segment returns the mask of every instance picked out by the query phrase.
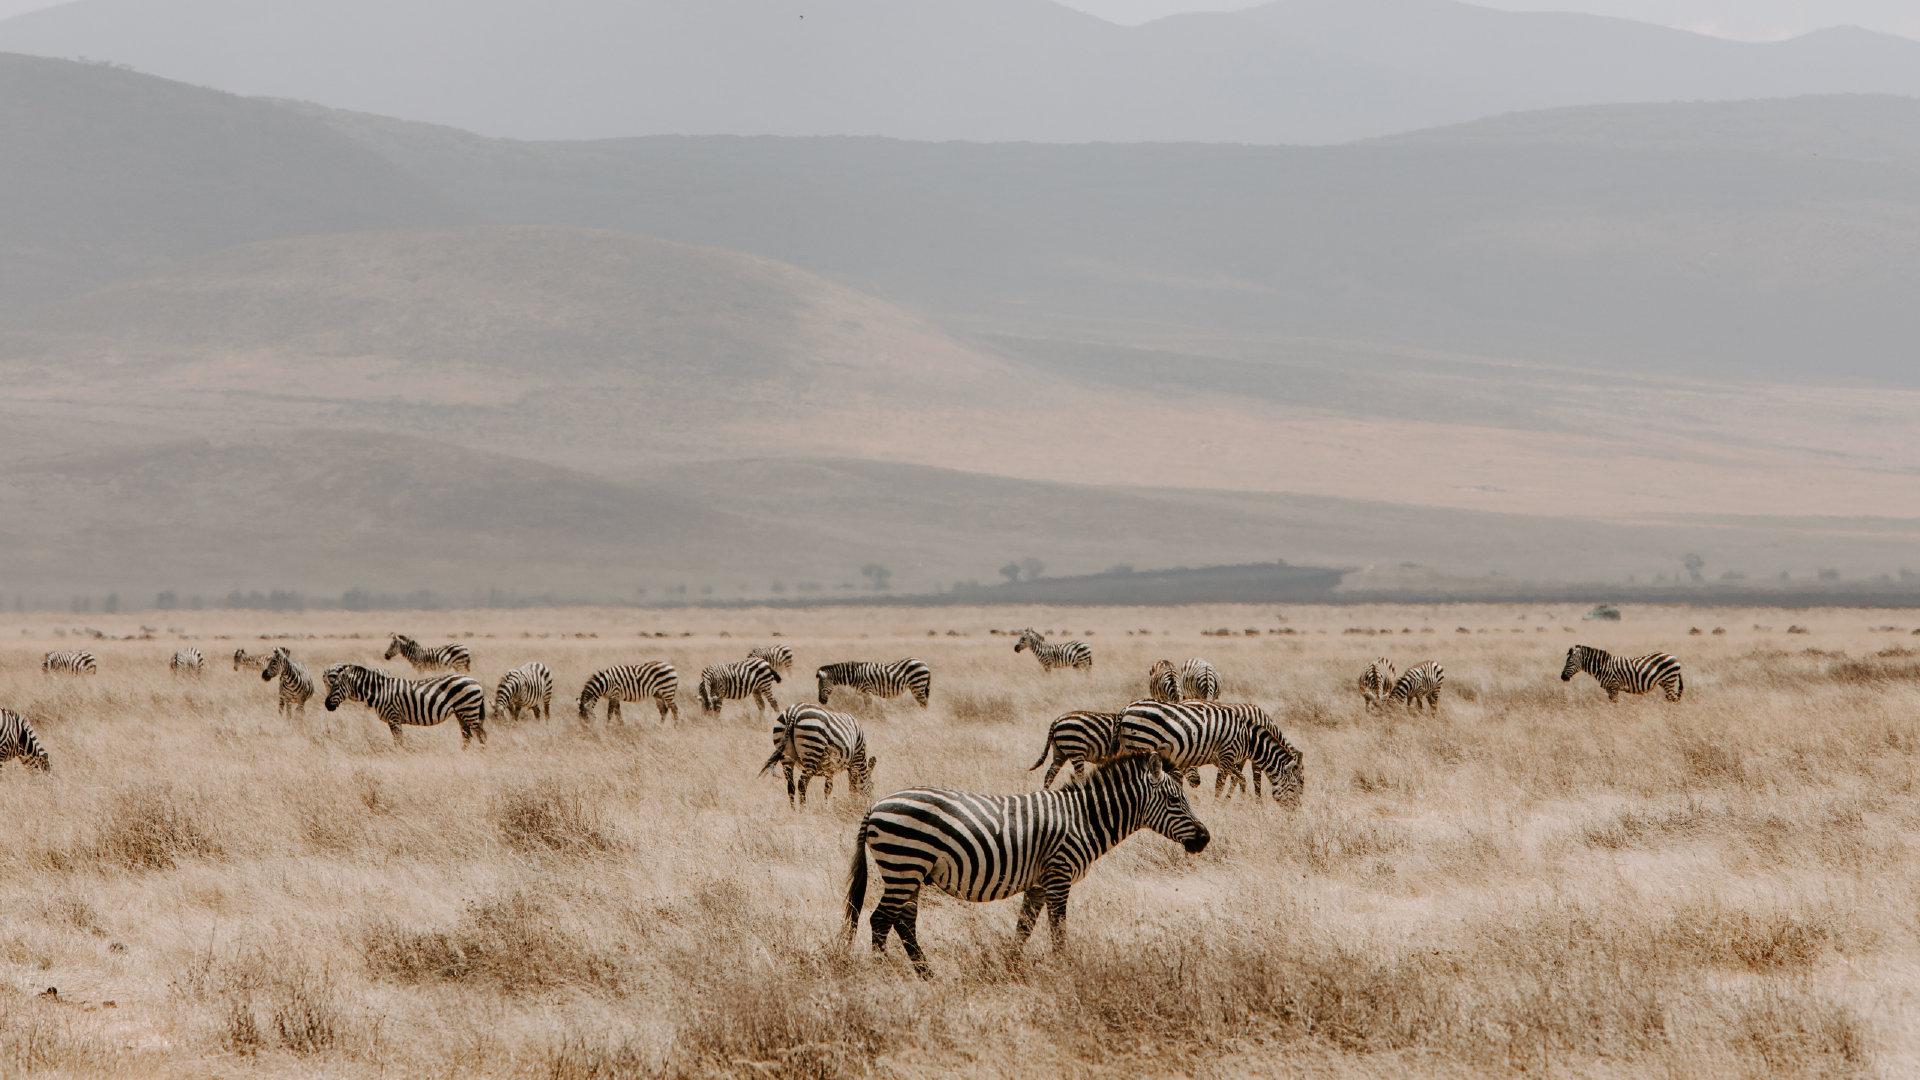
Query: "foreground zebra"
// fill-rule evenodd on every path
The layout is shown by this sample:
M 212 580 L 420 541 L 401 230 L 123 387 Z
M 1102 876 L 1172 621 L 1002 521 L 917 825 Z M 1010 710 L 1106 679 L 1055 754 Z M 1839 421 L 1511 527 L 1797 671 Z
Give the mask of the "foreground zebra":
M 1656 686 L 1661 687 L 1668 702 L 1679 702 L 1684 694 L 1684 681 L 1679 661 L 1669 653 L 1657 653 L 1631 658 L 1616 658 L 1603 650 L 1577 644 L 1569 649 L 1561 677 L 1563 681 L 1570 681 L 1577 672 L 1584 671 L 1592 675 L 1606 692 L 1610 702 L 1617 703 L 1621 691 L 1637 695 L 1648 693 Z
M 783 643 L 756 647 L 749 651 L 748 658 L 765 660 L 779 675 L 784 676 L 790 673 L 795 661 L 792 649 Z
M 1087 764 L 1118 756 L 1117 731 L 1120 714 L 1111 712 L 1071 711 L 1056 718 L 1050 725 L 1041 756 L 1027 771 L 1032 771 L 1052 757 L 1052 763 L 1043 778 L 1042 789 L 1048 788 L 1065 764 L 1071 762 L 1073 766 L 1073 782 L 1082 779 Z
M 890 663 L 864 662 L 844 662 L 822 666 L 816 672 L 819 705 L 828 705 L 831 692 L 838 685 L 859 691 L 866 697 L 892 698 L 909 691 L 921 707 L 927 707 L 930 699 L 930 668 L 921 660 L 909 657 Z
M 550 720 L 553 691 L 553 677 L 550 669 L 543 662 L 531 661 L 507 672 L 501 679 L 496 689 L 494 710 L 496 717 L 518 722 L 522 709 L 529 710 L 534 719 Z
M 795 769 L 799 771 L 797 806 L 804 808 L 808 784 L 815 775 L 824 778 L 823 798 L 830 798 L 834 772 L 846 770 L 852 795 L 861 798 L 870 796 L 872 771 L 878 760 L 868 754 L 863 732 L 854 717 L 809 704 L 790 705 L 776 719 L 773 731 L 774 751 L 759 772 L 764 776 L 776 763 L 783 766 L 790 806 L 795 806 Z
M 1031 651 L 1044 673 L 1059 668 L 1084 669 L 1091 670 L 1093 666 L 1092 650 L 1085 642 L 1073 641 L 1049 644 L 1036 630 L 1028 628 L 1021 631 L 1014 648 L 1014 652 Z
M 1397 680 L 1396 668 L 1392 661 L 1383 657 L 1379 657 L 1369 664 L 1359 677 L 1358 684 L 1367 708 L 1371 709 L 1393 688 Z
M 1171 660 L 1157 660 L 1149 672 L 1149 696 L 1155 701 L 1170 702 L 1182 700 L 1217 700 L 1219 696 L 1219 682 L 1217 673 L 1211 663 L 1201 658 L 1188 658 L 1176 667 Z
M 1288 742 L 1265 712 L 1255 705 L 1188 701 L 1177 703 L 1142 701 L 1131 704 L 1119 717 L 1116 739 L 1119 754 L 1153 752 L 1164 756 L 1176 769 L 1186 774 L 1188 783 L 1197 785 L 1200 765 L 1216 766 L 1215 796 L 1219 798 L 1230 777 L 1235 789 L 1245 792 L 1248 780 L 1241 770 L 1244 762 L 1253 764 L 1254 796 L 1258 797 L 1262 773 L 1272 781 L 1272 797 L 1278 802 L 1297 805 L 1304 788 L 1303 755 Z
M 51 651 L 44 655 L 42 665 L 42 674 L 63 673 L 90 675 L 97 674 L 98 668 L 96 659 L 90 651 Z
M 1406 670 L 1383 692 L 1376 692 L 1369 700 L 1369 704 L 1401 702 L 1409 711 L 1416 711 L 1423 707 L 1429 710 L 1437 710 L 1441 690 L 1445 680 L 1444 668 L 1435 661 L 1427 661 Z
M 1055 950 L 1064 944 L 1068 891 L 1087 873 L 1094 861 L 1139 829 L 1148 827 L 1196 854 L 1208 845 L 1210 833 L 1193 815 L 1178 777 L 1154 754 L 1117 758 L 1063 789 L 1016 796 L 983 795 L 938 789 L 900 791 L 874 804 L 860 824 L 853 853 L 845 913 L 849 943 L 857 931 L 867 887 L 869 851 L 880 872 L 882 893 L 870 919 L 874 952 L 883 952 L 890 932 L 896 932 L 917 973 L 926 978 L 932 974 L 916 937 L 920 891 L 928 883 L 962 900 L 984 902 L 1025 895 L 1015 930 L 1015 948 L 1024 945 L 1044 904 Z
M 270 658 L 271 654 L 253 654 L 243 647 L 236 648 L 233 654 L 233 670 L 237 672 L 245 668 L 255 670 L 261 670 Z
M 651 699 L 658 709 L 660 722 L 665 723 L 670 712 L 675 720 L 679 719 L 677 704 L 677 674 L 674 668 L 662 661 L 650 661 L 637 665 L 620 665 L 595 672 L 584 684 L 578 703 L 579 718 L 584 722 L 590 721 L 595 705 L 604 698 L 607 703 L 606 722 L 623 721 L 620 707 L 622 702 L 637 702 Z
M 471 669 L 471 654 L 467 647 L 458 643 L 452 643 L 428 649 L 409 636 L 396 634 L 383 656 L 383 660 L 391 660 L 398 656 L 404 657 L 417 672 L 445 669 L 468 673 Z
M 771 688 L 782 680 L 768 661 L 760 658 L 749 659 L 704 667 L 700 676 L 698 695 L 703 712 L 718 716 L 725 701 L 750 698 L 758 705 L 762 715 L 769 707 L 779 709 Z
M 276 646 L 262 670 L 262 680 L 270 682 L 279 678 L 278 704 L 280 715 L 290 717 L 297 711 L 303 716 L 305 705 L 315 692 L 315 685 L 306 667 L 292 658 L 289 649 Z
M 170 669 L 174 675 L 190 674 L 199 675 L 204 673 L 205 663 L 203 654 L 196 648 L 186 648 L 175 652 L 170 662 Z
M 32 726 L 20 714 L 0 707 L 0 766 L 8 761 L 18 759 L 24 767 L 45 771 L 50 771 L 50 759 Z
M 433 726 L 453 717 L 460 726 L 463 751 L 476 737 L 483 748 L 487 740 L 484 725 L 486 693 L 481 683 L 464 675 L 447 675 L 427 680 L 408 680 L 356 664 L 340 664 L 327 668 L 324 674 L 328 689 L 324 707 L 330 712 L 349 700 L 367 705 L 388 725 L 396 744 L 402 744 L 401 726 Z

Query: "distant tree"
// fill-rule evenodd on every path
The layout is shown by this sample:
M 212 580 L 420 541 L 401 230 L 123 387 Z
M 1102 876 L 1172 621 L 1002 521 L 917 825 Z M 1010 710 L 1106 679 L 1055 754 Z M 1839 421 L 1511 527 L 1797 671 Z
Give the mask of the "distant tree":
M 155 598 L 155 607 L 160 610 L 169 611 L 176 609 L 179 605 L 179 598 L 175 592 L 169 590 L 158 593 Z
M 104 599 L 102 605 L 102 612 L 110 614 L 119 612 L 121 605 L 120 599 L 116 591 L 107 595 Z
M 771 592 L 775 595 L 783 595 L 787 592 L 787 587 L 785 583 L 781 581 L 773 581 L 770 587 Z
M 1733 570 L 1729 570 L 1720 574 L 1720 580 L 1724 582 L 1739 582 L 1747 579 L 1747 575 L 1743 572 Z
M 1706 564 L 1704 557 L 1696 553 L 1688 553 L 1682 561 L 1691 581 L 1697 583 L 1704 581 L 1704 571 Z
M 1023 569 L 1018 561 L 1011 561 L 999 568 L 999 573 L 1005 578 L 1009 584 L 1018 584 Z
M 890 590 L 891 569 L 883 564 L 869 563 L 861 567 L 860 573 L 867 581 L 871 591 L 884 593 Z
M 75 613 L 86 613 L 91 611 L 92 607 L 92 602 L 90 597 L 84 596 L 75 596 L 70 603 L 70 610 Z
M 203 610 L 205 606 L 205 600 L 201 595 L 195 594 L 189 598 L 189 606 L 192 610 L 197 611 Z
M 1825 582 L 1832 582 L 1841 580 L 1841 574 L 1838 569 L 1830 568 L 1824 568 L 1819 570 L 1817 574 L 1818 580 Z
M 1026 579 L 1031 582 L 1039 579 L 1043 576 L 1046 569 L 1046 564 L 1037 558 L 1029 557 L 1021 560 L 1021 567 Z
M 700 595 L 704 597 L 712 596 L 714 592 L 714 586 L 710 584 L 704 584 L 700 590 Z

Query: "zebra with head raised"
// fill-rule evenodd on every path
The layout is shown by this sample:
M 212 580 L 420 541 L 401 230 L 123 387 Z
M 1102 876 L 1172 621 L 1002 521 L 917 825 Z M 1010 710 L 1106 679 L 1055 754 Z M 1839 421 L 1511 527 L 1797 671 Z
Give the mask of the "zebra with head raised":
M 401 726 L 433 726 L 452 718 L 459 723 L 463 751 L 474 738 L 484 747 L 486 740 L 484 725 L 486 692 L 480 683 L 465 675 L 447 675 L 425 680 L 408 680 L 357 664 L 336 664 L 323 673 L 328 687 L 325 706 L 330 713 L 347 700 L 368 705 L 389 727 L 396 744 L 402 743 Z
M 717 716 L 725 701 L 750 698 L 758 705 L 762 715 L 768 707 L 778 708 L 771 689 L 782 679 L 768 661 L 757 657 L 740 661 L 706 666 L 701 673 L 697 694 L 704 713 Z
M 1093 655 L 1090 646 L 1080 640 L 1049 644 L 1040 633 L 1030 627 L 1020 631 L 1014 652 L 1030 651 L 1039 663 L 1043 672 L 1049 672 L 1057 668 L 1065 668 L 1091 670 L 1093 666 Z
M 1120 716 L 1116 740 L 1120 754 L 1150 752 L 1161 754 L 1195 786 L 1198 782 L 1197 768 L 1204 765 L 1217 766 L 1215 794 L 1219 798 L 1230 777 L 1234 788 L 1244 791 L 1248 782 L 1241 771 L 1244 762 L 1253 764 L 1254 794 L 1257 798 L 1262 774 L 1271 780 L 1274 800 L 1297 805 L 1304 788 L 1303 754 L 1291 745 L 1264 711 L 1255 705 L 1189 701 L 1174 703 L 1139 701 L 1129 706 Z
M 1025 944 L 1043 905 L 1047 910 L 1055 950 L 1063 946 L 1068 893 L 1099 857 L 1141 828 L 1149 828 L 1196 854 L 1208 845 L 1210 833 L 1193 815 L 1177 775 L 1155 754 L 1118 757 L 1065 788 L 1015 796 L 983 795 L 939 788 L 900 791 L 874 804 L 860 823 L 853 854 L 845 913 L 849 943 L 856 932 L 867 889 L 869 851 L 880 871 L 882 894 L 870 918 L 874 952 L 883 952 L 890 933 L 897 932 L 911 962 L 924 978 L 932 973 L 916 938 L 920 891 L 928 883 L 964 901 L 987 902 L 1023 894 L 1023 906 L 1015 927 L 1015 949 Z
M 865 662 L 846 662 L 824 665 L 816 673 L 819 705 L 828 705 L 831 692 L 835 687 L 844 686 L 858 691 L 866 697 L 892 698 L 908 691 L 923 709 L 929 705 L 931 675 L 929 666 L 917 658 L 908 657 L 891 663 Z
M 1399 702 L 1410 711 L 1421 709 L 1437 710 L 1441 691 L 1445 680 L 1444 668 L 1435 661 L 1427 661 L 1405 670 L 1389 687 L 1385 686 L 1371 697 L 1369 704 Z
M 783 766 L 790 806 L 795 806 L 795 770 L 799 769 L 798 807 L 805 806 L 807 788 L 812 778 L 820 775 L 824 783 L 823 797 L 830 798 L 834 772 L 846 770 L 852 795 L 862 798 L 870 796 L 872 771 L 878 760 L 868 754 L 863 732 L 855 718 L 810 704 L 791 704 L 776 719 L 773 730 L 774 751 L 760 770 L 762 776 L 776 764 Z
M 254 654 L 243 647 L 234 649 L 233 658 L 233 670 L 237 672 L 245 668 L 258 671 L 263 668 L 270 658 L 271 654 Z
M 1631 658 L 1617 658 L 1603 650 L 1577 644 L 1569 649 L 1561 677 L 1563 681 L 1570 681 L 1577 672 L 1584 671 L 1592 675 L 1606 692 L 1610 702 L 1617 703 L 1621 692 L 1638 695 L 1648 693 L 1656 686 L 1661 687 L 1668 702 L 1679 702 L 1684 694 L 1684 682 L 1680 662 L 1669 653 L 1657 653 Z
M 199 649 L 190 647 L 180 650 L 176 650 L 170 662 L 170 669 L 175 676 L 186 674 L 201 675 L 205 671 L 205 658 Z
M 20 714 L 0 707 L 0 764 L 17 759 L 24 767 L 45 771 L 50 771 L 50 759 L 32 726 Z
M 41 669 L 43 674 L 62 673 L 85 675 L 97 675 L 98 667 L 96 659 L 90 651 L 50 651 L 44 655 Z
M 553 677 L 550 669 L 543 662 L 531 661 L 507 672 L 500 680 L 495 693 L 495 716 L 511 721 L 517 721 L 523 709 L 529 710 L 534 718 L 550 720 L 553 691 Z
M 419 642 L 407 635 L 395 634 L 389 646 L 383 655 L 383 660 L 392 660 L 397 656 L 404 657 L 417 672 L 445 669 L 468 673 L 471 669 L 471 653 L 467 647 L 458 643 L 451 643 L 430 649 L 421 646 Z
M 755 647 L 749 651 L 748 658 L 765 660 L 781 677 L 789 674 L 795 662 L 792 649 L 783 643 Z
M 297 710 L 303 717 L 305 705 L 315 692 L 315 685 L 306 667 L 292 658 L 287 647 L 276 647 L 268 658 L 261 675 L 263 681 L 279 680 L 278 700 L 280 715 L 290 716 Z
M 1358 680 L 1358 687 L 1362 691 L 1365 704 L 1370 709 L 1376 706 L 1379 702 L 1394 686 L 1398 677 L 1395 666 L 1391 660 L 1384 657 L 1378 657 L 1365 668 Z
M 1117 731 L 1120 714 L 1111 712 L 1075 711 L 1066 712 L 1051 722 L 1041 756 L 1028 770 L 1032 771 L 1052 758 L 1052 763 L 1043 778 L 1042 787 L 1047 789 L 1065 764 L 1072 763 L 1074 781 L 1083 777 L 1087 763 L 1104 760 L 1118 755 Z
M 578 711 L 582 722 L 590 721 L 595 706 L 603 699 L 607 702 L 606 716 L 607 722 L 622 721 L 621 702 L 653 701 L 658 709 L 660 722 L 666 723 L 670 711 L 675 720 L 679 719 L 677 704 L 677 673 L 672 666 L 662 661 L 649 661 L 638 665 L 620 665 L 595 672 L 585 683 L 579 698 Z

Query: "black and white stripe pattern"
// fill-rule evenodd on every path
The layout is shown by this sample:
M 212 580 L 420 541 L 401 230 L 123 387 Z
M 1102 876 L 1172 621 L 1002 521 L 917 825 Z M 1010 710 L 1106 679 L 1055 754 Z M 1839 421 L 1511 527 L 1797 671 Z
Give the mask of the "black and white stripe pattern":
M 621 702 L 637 702 L 651 699 L 658 709 L 660 721 L 665 724 L 670 712 L 675 720 L 679 719 L 677 704 L 677 673 L 671 665 L 661 661 L 650 661 L 636 665 L 620 665 L 595 672 L 585 683 L 579 699 L 578 715 L 583 722 L 590 720 L 595 706 L 602 698 L 607 701 L 606 718 L 608 722 L 622 721 Z
M 530 711 L 534 719 L 550 719 L 554 683 L 551 670 L 543 662 L 531 661 L 507 672 L 500 680 L 495 693 L 494 709 L 496 717 L 517 722 L 523 709 Z
M 1603 650 L 1577 644 L 1569 649 L 1561 677 L 1563 681 L 1570 681 L 1577 672 L 1584 671 L 1595 677 L 1607 694 L 1609 701 L 1617 703 L 1621 692 L 1638 695 L 1647 693 L 1657 686 L 1661 688 L 1667 701 L 1678 702 L 1684 695 L 1684 682 L 1680 662 L 1669 653 L 1657 653 L 1631 658 L 1617 658 Z
M 819 775 L 824 781 L 823 797 L 830 798 L 834 772 L 847 771 L 852 796 L 862 798 L 870 796 L 872 771 L 878 760 L 868 754 L 863 732 L 854 717 L 810 704 L 790 705 L 776 719 L 773 730 L 774 751 L 760 771 L 762 776 L 776 764 L 783 766 L 790 806 L 795 806 L 795 773 L 798 769 L 798 807 L 805 806 L 807 788 L 812 778 Z
M 233 669 L 237 672 L 243 669 L 261 670 L 270 659 L 271 654 L 253 654 L 243 647 L 235 650 L 233 654 Z
M 1049 787 L 1064 765 L 1072 763 L 1074 781 L 1082 778 L 1087 764 L 1115 757 L 1120 753 L 1117 736 L 1120 713 L 1075 710 L 1063 714 L 1051 722 L 1041 756 L 1028 770 L 1031 771 L 1046 763 L 1051 754 L 1052 762 L 1043 779 L 1042 788 Z
M 170 662 L 170 668 L 173 674 L 178 675 L 186 674 L 199 675 L 204 673 L 205 667 L 204 655 L 196 648 L 176 650 Z
M 745 660 L 707 666 L 702 670 L 698 688 L 699 700 L 704 713 L 717 716 L 725 701 L 752 698 L 763 714 L 767 708 L 778 708 L 771 688 L 782 680 L 766 659 L 750 658 Z
M 1148 697 L 1152 700 L 1163 702 L 1176 702 L 1181 698 L 1179 672 L 1170 660 L 1161 659 L 1156 661 L 1150 669 L 1148 677 Z
M 1365 668 L 1358 680 L 1358 685 L 1363 695 L 1363 700 L 1368 708 L 1373 708 L 1391 691 L 1398 678 L 1396 667 L 1391 660 L 1384 657 L 1378 657 Z
M 20 714 L 0 707 L 0 764 L 18 759 L 24 767 L 45 771 L 50 771 L 50 759 L 32 726 Z
M 1435 661 L 1427 661 L 1408 669 L 1398 677 L 1384 694 L 1376 694 L 1373 700 L 1390 704 L 1397 701 L 1410 710 L 1424 709 L 1437 710 L 1441 690 L 1445 680 L 1444 668 Z
M 98 668 L 96 659 L 90 651 L 52 651 L 45 654 L 42 664 L 42 673 L 63 673 L 92 675 L 97 674 Z
M 1091 670 L 1093 666 L 1093 655 L 1090 646 L 1080 641 L 1071 641 L 1059 643 L 1048 643 L 1042 635 L 1031 628 L 1021 630 L 1014 649 L 1015 653 L 1030 651 L 1038 661 L 1042 670 L 1049 672 L 1058 668 L 1066 668 Z
M 1149 697 L 1156 701 L 1169 702 L 1184 700 L 1217 700 L 1219 696 L 1219 679 L 1216 671 L 1211 663 L 1201 658 L 1188 658 L 1177 666 L 1170 660 L 1162 659 L 1155 662 L 1149 673 Z
M 327 668 L 324 674 L 328 689 L 324 707 L 331 713 L 347 700 L 365 704 L 387 723 L 396 743 L 401 743 L 401 726 L 434 726 L 452 718 L 459 723 L 463 750 L 475 738 L 484 746 L 487 740 L 484 725 L 486 694 L 481 683 L 465 675 L 448 675 L 426 680 L 410 680 L 356 664 L 340 664 Z
M 911 962 L 923 977 L 931 971 L 916 937 L 920 892 L 928 884 L 966 901 L 987 902 L 1023 894 L 1023 905 L 1015 927 L 1017 944 L 1025 944 L 1043 905 L 1047 910 L 1055 949 L 1063 945 L 1069 892 L 1099 857 L 1141 828 L 1149 828 L 1196 854 L 1209 844 L 1209 832 L 1193 815 L 1177 777 L 1156 754 L 1119 757 L 1064 789 L 1013 796 L 985 795 L 942 789 L 900 791 L 876 803 L 865 816 L 856 835 L 845 911 L 848 941 L 855 935 L 867 888 L 869 852 L 880 873 L 882 893 L 870 921 L 874 951 L 882 953 L 890 933 L 897 932 Z
M 262 670 L 262 680 L 270 682 L 277 678 L 280 684 L 278 693 L 279 711 L 282 716 L 292 716 L 296 710 L 303 716 L 306 702 L 314 695 L 315 685 L 306 667 L 292 658 L 289 650 L 284 647 L 276 647 Z
M 403 657 L 409 662 L 416 672 L 444 670 L 467 672 L 471 670 L 471 653 L 466 646 L 456 643 L 451 643 L 428 649 L 409 636 L 396 634 L 383 656 L 383 660 L 391 660 L 398 656 Z
M 1303 755 L 1287 741 L 1265 711 L 1254 705 L 1193 701 L 1174 703 L 1139 701 L 1128 707 L 1119 720 L 1117 742 L 1120 753 L 1158 752 L 1186 776 L 1190 785 L 1199 782 L 1195 770 L 1204 765 L 1217 766 L 1215 794 L 1218 798 L 1230 777 L 1234 788 L 1245 791 L 1248 782 L 1240 770 L 1244 762 L 1253 764 L 1254 796 L 1258 796 L 1261 775 L 1271 779 L 1274 800 L 1291 804 L 1297 803 L 1304 789 Z
M 790 673 L 795 661 L 792 649 L 784 644 L 775 644 L 752 648 L 747 657 L 765 660 L 782 677 Z
M 929 704 L 931 675 L 929 666 L 917 658 L 908 657 L 891 663 L 863 662 L 844 662 L 821 666 L 816 673 L 819 705 L 828 705 L 831 692 L 836 686 L 844 686 L 857 691 L 868 697 L 892 698 L 909 691 L 923 709 Z

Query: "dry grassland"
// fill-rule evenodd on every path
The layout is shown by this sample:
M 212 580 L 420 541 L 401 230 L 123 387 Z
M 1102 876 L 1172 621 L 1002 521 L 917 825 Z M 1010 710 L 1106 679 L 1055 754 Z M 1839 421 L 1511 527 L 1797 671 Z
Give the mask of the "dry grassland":
M 1467 608 L 1287 610 L 1289 635 L 1200 637 L 1203 627 L 1279 627 L 1271 608 L 1060 611 L 560 612 L 395 615 L 186 613 L 91 620 L 114 635 L 146 622 L 178 626 L 209 654 L 204 678 L 178 681 L 166 669 L 177 639 L 84 642 L 102 661 L 96 679 L 42 678 L 36 661 L 78 617 L 14 616 L 0 631 L 0 703 L 28 714 L 53 756 L 51 775 L 1 767 L 0 1075 L 530 1077 L 570 1080 L 651 1075 L 1559 1075 L 1610 1076 L 1913 1075 L 1920 1066 L 1920 865 L 1914 854 L 1920 735 L 1920 646 L 1913 613 L 1630 610 L 1623 624 L 1581 624 L 1575 611 Z M 1192 802 L 1215 842 L 1198 857 L 1145 833 L 1101 861 L 1074 894 L 1068 951 L 1049 954 L 1044 927 L 1022 960 L 1003 958 L 1018 902 L 974 906 L 928 894 L 920 926 L 937 978 L 916 980 L 896 947 L 883 961 L 840 944 L 840 910 L 857 814 L 843 796 L 790 813 L 777 779 L 756 778 L 769 726 L 738 702 L 718 721 L 700 718 L 690 685 L 702 663 L 736 657 L 777 630 L 799 656 L 780 700 L 811 699 L 813 666 L 830 660 L 921 655 L 935 670 L 933 706 L 859 709 L 878 763 L 878 793 L 919 784 L 1026 791 L 1047 721 L 1063 709 L 1124 704 L 1155 657 L 1208 656 L 1222 672 L 1226 699 L 1262 702 L 1306 754 L 1307 795 L 1297 813 L 1199 791 Z M 483 681 L 531 658 L 549 662 L 560 682 L 552 724 L 489 720 L 490 746 L 462 754 L 453 726 L 409 731 L 404 749 L 361 707 L 282 721 L 270 686 L 228 665 L 233 646 L 281 633 L 308 664 L 378 659 L 389 629 L 470 643 Z M 684 723 L 665 730 L 633 705 L 625 729 L 583 731 L 571 698 L 596 666 L 664 656 L 682 671 Z M 1558 681 L 1564 648 L 1578 640 L 1625 652 L 1674 650 L 1688 666 L 1688 700 L 1631 699 L 1612 708 L 1592 680 Z M 1353 679 L 1377 652 L 1402 663 L 1437 657 L 1450 677 L 1439 717 L 1364 714 Z M 1095 635 L 1096 673 L 1047 675 L 988 628 L 1027 625 Z

